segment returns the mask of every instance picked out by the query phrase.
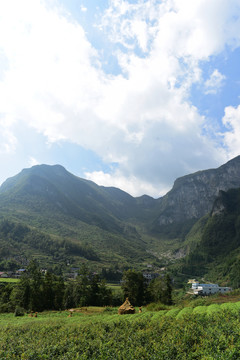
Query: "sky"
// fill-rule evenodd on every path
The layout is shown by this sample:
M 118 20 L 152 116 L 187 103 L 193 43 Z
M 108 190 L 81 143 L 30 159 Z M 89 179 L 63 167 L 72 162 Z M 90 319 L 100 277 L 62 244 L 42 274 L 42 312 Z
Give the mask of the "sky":
M 173 185 L 176 178 L 200 170 L 217 167 L 240 154 L 240 4 L 239 0 L 66 0 L 0 0 L 0 183 L 26 168 L 39 164 L 60 164 L 77 176 L 91 180 L 100 185 L 117 187 L 135 196 L 147 194 L 156 198 L 165 194 Z

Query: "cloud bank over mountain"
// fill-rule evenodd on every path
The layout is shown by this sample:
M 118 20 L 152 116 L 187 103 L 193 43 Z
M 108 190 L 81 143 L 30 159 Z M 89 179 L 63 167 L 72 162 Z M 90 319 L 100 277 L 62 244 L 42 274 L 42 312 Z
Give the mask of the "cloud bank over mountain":
M 76 17 L 73 8 L 74 1 L 9 0 L 0 4 L 0 115 L 0 163 L 6 156 L 14 168 L 13 157 L 22 157 L 20 162 L 27 165 L 27 161 L 42 162 L 48 160 L 41 155 L 43 145 L 51 152 L 52 145 L 59 143 L 64 154 L 65 144 L 72 143 L 97 155 L 102 163 L 94 169 L 81 168 L 81 156 L 79 160 L 79 174 L 100 184 L 117 186 L 135 195 L 146 193 L 155 196 L 163 195 L 171 186 L 176 177 L 207 167 L 216 167 L 231 157 L 240 153 L 239 132 L 239 100 L 235 94 L 234 102 L 225 104 L 221 100 L 225 95 L 224 90 L 233 81 L 223 69 L 235 55 L 240 43 L 240 5 L 238 0 L 166 0 L 160 3 L 154 0 L 138 1 L 111 0 L 104 8 L 99 9 L 96 0 L 94 10 L 94 22 L 91 29 L 86 17 L 90 14 L 89 4 L 83 1 L 78 7 L 80 16 Z M 207 113 L 203 98 L 210 98 L 219 105 L 221 116 Z M 32 153 L 30 149 L 24 150 L 24 144 L 28 143 L 29 133 L 35 132 L 38 155 Z M 19 127 L 26 130 L 26 138 L 19 132 Z M 114 65 L 109 63 L 114 57 Z

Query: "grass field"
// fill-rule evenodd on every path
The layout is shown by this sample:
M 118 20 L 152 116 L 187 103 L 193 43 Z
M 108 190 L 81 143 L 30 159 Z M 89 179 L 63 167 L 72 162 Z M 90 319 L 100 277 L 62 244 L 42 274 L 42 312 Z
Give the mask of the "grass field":
M 81 308 L 70 317 L 68 311 L 56 312 L 45 312 L 38 314 L 36 318 L 25 315 L 21 317 L 16 317 L 12 314 L 0 314 L 0 360 L 11 359 L 32 360 L 55 359 L 68 360 L 86 359 L 147 360 L 203 359 L 205 360 L 240 359 L 240 302 L 236 303 L 214 304 L 207 306 L 201 306 L 181 308 L 172 307 L 171 311 L 148 311 L 144 308 L 142 313 L 118 316 L 116 308 Z
M 107 287 L 108 287 L 113 291 L 118 292 L 122 291 L 121 285 L 119 284 L 107 283 Z
M 19 279 L 15 278 L 1 278 L 0 280 L 0 284 L 1 282 L 8 283 L 15 283 L 19 281 Z

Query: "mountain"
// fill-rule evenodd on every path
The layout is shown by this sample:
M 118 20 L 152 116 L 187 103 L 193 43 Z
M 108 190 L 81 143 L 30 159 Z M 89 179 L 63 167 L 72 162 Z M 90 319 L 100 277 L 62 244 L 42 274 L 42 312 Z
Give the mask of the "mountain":
M 23 210 L 27 207 L 36 212 L 42 212 L 46 207 L 54 212 L 63 213 L 73 218 L 79 219 L 91 225 L 97 225 L 104 229 L 108 229 L 120 231 L 120 225 L 114 216 L 116 213 L 121 216 L 121 201 L 114 202 L 114 196 L 109 195 L 107 191 L 90 181 L 79 178 L 71 174 L 59 165 L 52 166 L 44 165 L 38 165 L 29 169 L 25 169 L 19 174 L 3 183 L 0 189 L 0 196 L 1 204 L 9 203 Z M 129 195 L 124 193 L 126 203 L 130 203 L 135 200 Z
M 234 287 L 240 287 L 240 188 L 237 189 L 231 189 L 226 192 L 221 190 L 219 195 L 215 200 L 210 213 L 198 221 L 195 225 L 195 229 L 192 229 L 187 238 L 187 242 L 189 246 L 188 254 L 182 262 L 181 272 L 190 276 L 203 276 L 214 281 L 221 281 L 229 284 Z
M 23 210 L 27 207 L 34 211 L 41 212 L 43 208 L 38 206 L 38 201 L 42 202 L 42 206 L 51 208 L 54 212 L 60 212 L 74 218 L 79 219 L 91 225 L 96 225 L 104 229 L 112 230 L 117 232 L 122 231 L 120 221 L 143 215 L 145 218 L 144 211 L 149 209 L 149 201 L 152 209 L 155 200 L 149 197 L 145 196 L 136 199 L 122 190 L 112 187 L 107 187 L 99 186 L 91 181 L 80 178 L 68 172 L 65 168 L 60 165 L 48 166 L 50 165 L 37 165 L 29 169 L 25 169 L 15 176 L 6 180 L 0 188 L 0 206 L 12 204 Z
M 159 204 L 159 211 L 157 216 L 153 222 L 153 231 L 162 231 L 164 226 L 188 222 L 192 226 L 193 222 L 210 212 L 214 201 L 221 190 L 225 191 L 232 188 L 236 188 L 240 187 L 240 155 L 216 169 L 212 169 L 201 171 L 178 178 L 175 182 L 172 189 L 164 196 L 158 200 Z
M 91 260 L 97 266 L 143 267 L 143 264 L 152 263 L 162 266 L 174 258 L 185 256 L 201 239 L 209 213 L 216 213 L 221 211 L 223 205 L 218 195 L 227 190 L 240 188 L 240 155 L 216 169 L 211 169 L 202 171 L 179 178 L 175 181 L 173 188 L 162 198 L 154 199 L 146 195 L 136 198 L 117 188 L 99 186 L 91 181 L 80 178 L 70 173 L 60 165 L 38 165 L 31 168 L 22 170 L 19 174 L 5 181 L 0 188 L 0 218 L 3 222 L 0 226 L 0 244 L 7 248 L 7 240 L 11 241 L 11 248 L 15 255 L 14 246 L 18 247 L 19 251 L 24 248 L 24 254 L 35 255 L 53 261 L 55 249 L 64 263 L 71 261 L 75 265 L 81 260 Z M 41 238 L 44 246 L 37 245 L 37 241 L 30 241 L 31 236 L 34 239 Z M 50 255 L 48 250 L 47 243 L 53 249 Z M 6 227 L 5 220 L 9 220 L 10 224 Z M 28 230 L 20 230 L 28 226 Z M 5 230 L 1 231 L 2 224 Z M 18 233 L 23 234 L 18 238 Z
M 61 166 L 38 165 L 28 169 L 24 169 L 17 175 L 5 181 L 0 188 L 0 216 L 4 219 L 9 219 L 14 222 L 18 222 L 36 229 L 49 235 L 57 237 L 58 241 L 66 240 L 78 245 L 85 249 L 90 246 L 97 255 L 99 262 L 126 265 L 148 259 L 152 261 L 154 257 L 146 252 L 146 245 L 131 219 L 136 217 L 136 214 L 141 213 L 140 218 L 144 217 L 145 207 L 148 213 L 148 205 L 144 206 L 144 201 L 134 198 L 120 189 L 99 186 L 92 182 L 73 175 Z

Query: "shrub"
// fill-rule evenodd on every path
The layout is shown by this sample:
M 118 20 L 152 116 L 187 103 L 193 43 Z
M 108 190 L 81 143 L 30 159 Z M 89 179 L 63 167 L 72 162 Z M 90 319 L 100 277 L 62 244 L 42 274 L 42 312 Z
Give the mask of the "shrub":
M 207 314 L 209 315 L 213 313 L 221 311 L 220 305 L 216 304 L 212 304 L 208 306 L 207 309 Z
M 148 304 L 146 308 L 147 308 L 148 311 L 155 311 L 168 310 L 169 308 L 169 306 L 165 305 L 160 302 L 156 303 L 152 303 Z
M 176 318 L 176 317 L 180 311 L 180 309 L 178 308 L 174 308 L 170 310 L 164 315 L 167 317 L 171 317 Z
M 207 309 L 207 306 L 198 306 L 193 309 L 193 313 L 201 314 L 206 313 Z
M 193 312 L 193 308 L 191 307 L 187 307 L 185 308 L 184 308 L 177 314 L 176 319 L 180 319 L 186 316 L 187 315 L 191 314 Z
M 14 316 L 24 316 L 24 309 L 18 306 L 15 308 Z

